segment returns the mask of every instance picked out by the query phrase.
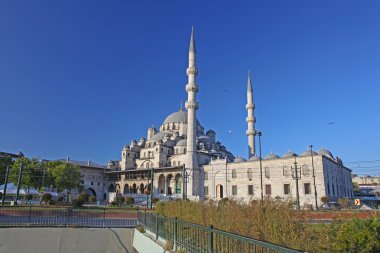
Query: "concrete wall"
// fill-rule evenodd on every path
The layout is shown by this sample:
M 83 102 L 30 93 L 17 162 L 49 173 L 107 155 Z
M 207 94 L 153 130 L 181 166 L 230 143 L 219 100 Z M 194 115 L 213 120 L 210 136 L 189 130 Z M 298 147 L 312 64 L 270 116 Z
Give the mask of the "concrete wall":
M 50 253 L 60 252 L 61 253 L 102 253 L 107 252 L 111 253 L 126 252 L 134 253 L 135 252 L 132 246 L 133 233 L 133 229 L 113 229 L 115 228 L 109 229 L 102 228 L 98 229 L 92 228 L 2 228 L 0 231 L 0 252 L 27 252 Z

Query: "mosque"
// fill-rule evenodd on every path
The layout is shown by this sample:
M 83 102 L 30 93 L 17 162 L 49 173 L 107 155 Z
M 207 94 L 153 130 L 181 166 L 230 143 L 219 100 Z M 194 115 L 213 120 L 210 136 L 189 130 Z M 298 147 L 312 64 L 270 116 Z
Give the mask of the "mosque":
M 255 131 L 255 124 L 253 94 L 250 75 L 248 73 L 247 96 L 247 118 L 248 160 L 233 155 L 217 138 L 216 131 L 209 129 L 205 133 L 205 129 L 197 119 L 196 114 L 199 107 L 197 100 L 198 85 L 196 79 L 198 72 L 196 65 L 196 51 L 194 35 L 194 29 L 191 34 L 186 73 L 188 77 L 188 82 L 185 87 L 188 97 L 185 105 L 186 111 L 182 109 L 169 115 L 158 129 L 152 127 L 148 129 L 146 138 L 141 137 L 139 141 L 133 140 L 129 145 L 125 145 L 121 152 L 121 160 L 108 162 L 108 167 L 113 170 L 107 173 L 115 179 L 115 185 L 111 184 L 108 190 L 110 198 L 112 193 L 144 199 L 145 194 L 151 194 L 155 197 L 162 199 L 184 198 L 189 199 L 215 199 L 228 198 L 244 202 L 270 197 L 296 200 L 298 195 L 300 206 L 314 206 L 321 204 L 320 197 L 326 196 L 333 201 L 340 198 L 353 197 L 351 170 L 344 166 L 342 160 L 333 156 L 331 152 L 325 149 L 321 149 L 316 152 L 311 149 L 305 151 L 300 156 L 290 151 L 286 153 L 281 157 L 272 153 L 262 159 L 257 153 L 255 139 L 262 134 Z

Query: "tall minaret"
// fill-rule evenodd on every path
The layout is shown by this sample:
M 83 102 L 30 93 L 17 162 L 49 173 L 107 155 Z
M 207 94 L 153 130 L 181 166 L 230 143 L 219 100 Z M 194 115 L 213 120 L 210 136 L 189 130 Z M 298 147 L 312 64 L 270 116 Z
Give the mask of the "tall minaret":
M 251 158 L 251 157 L 256 155 L 255 144 L 255 138 L 256 132 L 254 126 L 256 119 L 254 116 L 254 110 L 255 106 L 253 102 L 253 96 L 251 80 L 250 72 L 248 70 L 248 74 L 247 95 L 247 102 L 246 106 L 247 114 L 246 122 L 248 127 L 246 133 L 248 137 L 248 157 Z
M 196 100 L 196 94 L 198 91 L 198 86 L 195 81 L 198 71 L 196 67 L 196 50 L 194 38 L 194 28 L 192 28 L 190 43 L 189 52 L 189 64 L 186 73 L 188 77 L 188 82 L 186 86 L 186 91 L 188 94 L 188 99 L 185 104 L 187 111 L 188 116 L 187 125 L 187 144 L 186 161 L 185 165 L 187 169 L 192 171 L 192 184 L 188 185 L 193 189 L 188 189 L 190 194 L 195 195 L 199 195 L 198 191 L 199 175 L 198 171 L 199 169 L 197 153 L 196 140 L 196 112 L 198 108 L 198 104 Z

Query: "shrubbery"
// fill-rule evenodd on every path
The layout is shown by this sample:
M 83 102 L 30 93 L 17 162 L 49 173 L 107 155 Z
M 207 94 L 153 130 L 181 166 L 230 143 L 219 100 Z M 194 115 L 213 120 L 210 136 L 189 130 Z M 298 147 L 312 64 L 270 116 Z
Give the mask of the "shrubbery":
M 214 201 L 202 202 L 181 201 L 157 202 L 156 209 L 159 214 L 180 219 L 207 226 L 212 224 L 215 228 L 231 232 L 295 249 L 310 252 L 380 252 L 380 222 L 376 218 L 364 220 L 340 221 L 336 221 L 332 224 L 320 224 L 316 225 L 303 222 L 310 213 L 309 211 L 295 211 L 293 203 L 280 200 L 266 199 L 262 206 L 259 201 L 254 201 L 248 204 L 242 204 L 229 200 L 223 200 L 218 202 Z M 378 212 L 377 217 L 378 219 L 380 214 Z
M 52 201 L 52 195 L 49 193 L 45 193 L 41 195 L 41 202 L 45 203 L 43 204 L 48 204 L 51 199 Z
M 134 197 L 127 197 L 125 198 L 125 202 L 127 205 L 131 205 L 134 204 Z
M 84 200 L 79 198 L 75 199 L 72 201 L 72 206 L 75 207 L 82 207 L 84 203 Z
M 92 203 L 96 202 L 96 196 L 92 196 L 89 198 L 89 202 Z
M 89 201 L 89 194 L 85 193 L 80 193 L 82 194 L 79 194 L 78 198 L 76 199 L 78 199 L 84 203 L 88 203 Z

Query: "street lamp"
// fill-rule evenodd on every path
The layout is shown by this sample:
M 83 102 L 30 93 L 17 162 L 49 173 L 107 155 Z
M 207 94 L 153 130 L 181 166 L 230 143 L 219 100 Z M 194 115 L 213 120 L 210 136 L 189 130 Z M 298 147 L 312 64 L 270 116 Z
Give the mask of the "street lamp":
M 262 166 L 262 157 L 261 140 L 262 132 L 260 131 L 258 131 L 257 134 L 259 138 L 259 154 L 260 170 L 260 178 L 261 194 L 261 204 L 263 204 L 263 183 Z
M 312 162 L 313 179 L 314 187 L 315 202 L 316 210 L 318 210 L 317 195 L 316 185 L 315 176 L 315 171 L 313 159 L 313 149 L 312 151 L 313 145 L 308 146 L 310 147 L 310 151 Z
M 216 176 L 220 171 L 219 169 L 219 171 L 215 173 L 213 177 L 214 187 L 213 186 L 214 190 L 213 188 L 214 194 L 214 198 L 216 198 L 215 189 L 216 188 L 215 184 L 216 184 L 215 180 Z
M 296 181 L 296 207 L 298 212 L 300 209 L 299 190 L 298 180 L 301 179 L 301 173 L 298 174 L 298 170 L 301 168 L 297 166 L 296 157 L 296 155 L 294 155 L 295 158 L 294 167 L 290 167 L 292 168 L 292 176 Z

